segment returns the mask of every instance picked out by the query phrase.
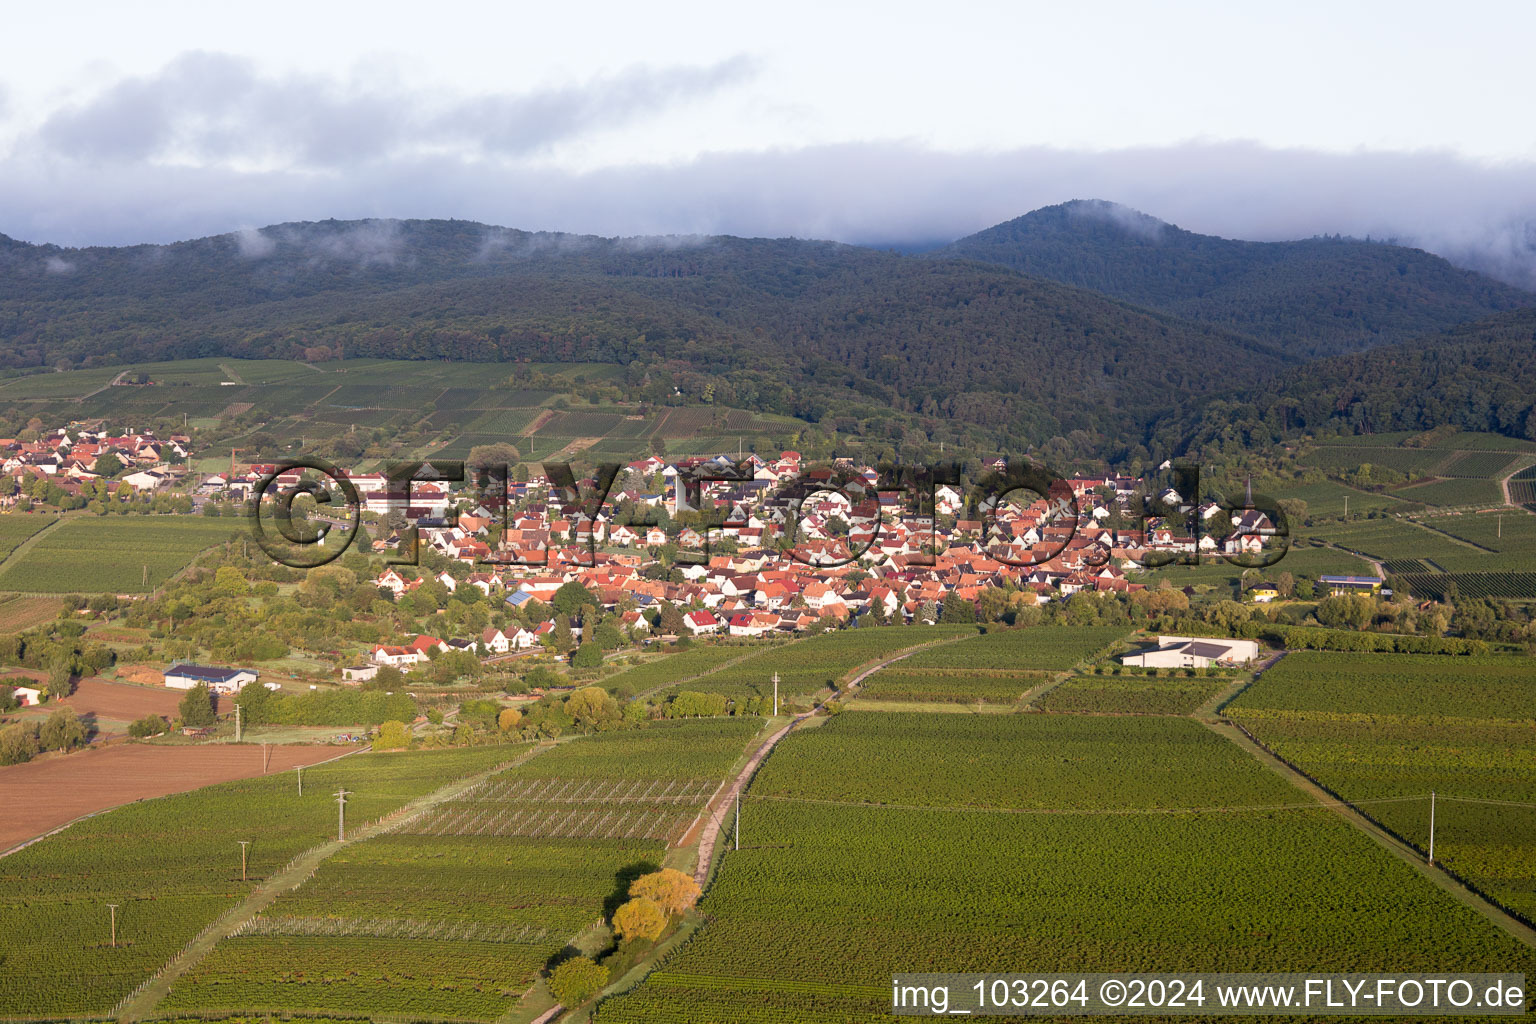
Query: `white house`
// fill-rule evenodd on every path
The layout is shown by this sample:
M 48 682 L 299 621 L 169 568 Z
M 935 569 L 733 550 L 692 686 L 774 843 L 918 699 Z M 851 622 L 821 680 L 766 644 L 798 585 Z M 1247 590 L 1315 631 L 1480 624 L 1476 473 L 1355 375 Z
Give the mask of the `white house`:
M 1121 658 L 1122 665 L 1155 668 L 1205 668 L 1214 664 L 1237 665 L 1259 660 L 1259 646 L 1256 641 L 1219 638 L 1204 638 L 1169 636 L 1159 636 L 1155 647 L 1127 654 Z
M 257 681 L 258 673 L 253 669 L 235 668 L 179 663 L 168 668 L 164 676 L 165 685 L 170 688 L 189 690 L 200 684 L 206 684 L 212 692 L 219 694 L 238 693 L 245 685 Z M 267 683 L 268 689 L 279 689 L 278 684 Z
M 42 689 L 24 686 L 13 686 L 14 695 L 22 706 L 35 706 L 41 702 Z

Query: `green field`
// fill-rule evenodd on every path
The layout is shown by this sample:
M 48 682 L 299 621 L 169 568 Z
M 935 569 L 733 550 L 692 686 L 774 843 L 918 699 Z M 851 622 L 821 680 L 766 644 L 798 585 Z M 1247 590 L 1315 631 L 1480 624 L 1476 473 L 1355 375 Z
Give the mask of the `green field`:
M 1254 490 L 1279 499 L 1298 499 L 1306 501 L 1309 516 L 1342 516 L 1347 509 L 1350 514 L 1362 514 L 1372 511 L 1389 510 L 1403 503 L 1389 494 L 1358 490 L 1333 481 L 1305 484 L 1282 481 L 1267 482 L 1262 486 L 1255 480 Z M 1300 524 L 1292 524 L 1293 531 Z
M 1490 479 L 1442 479 L 1434 482 L 1397 489 L 1394 494 L 1403 500 L 1445 507 L 1466 506 L 1470 507 L 1498 505 L 1502 503 L 1502 492 L 1498 483 Z
M 1503 970 L 1536 963 L 1532 954 L 1239 750 L 1188 720 L 1031 715 L 980 716 L 846 714 L 783 741 L 754 782 L 743 811 L 742 850 L 727 852 L 702 906 L 708 923 L 638 987 L 599 1006 L 602 1024 L 648 1024 L 655 1021 L 847 1022 L 888 1020 L 890 977 L 900 971 L 996 971 L 998 963 L 1080 971 L 1219 970 L 1439 970 L 1445 962 Z M 1147 814 L 1150 807 L 1207 809 Z
M 919 645 L 974 634 L 974 626 L 895 626 L 837 631 L 761 651 L 743 661 L 723 668 L 679 686 L 685 690 L 722 694 L 734 699 L 773 695 L 773 675 L 779 675 L 779 692 L 783 699 L 805 699 L 834 687 L 862 665 Z
M 1454 457 L 1451 451 L 1436 449 L 1416 449 L 1368 445 L 1340 445 L 1323 446 L 1306 454 L 1301 460 L 1304 465 L 1324 469 L 1351 469 L 1363 465 L 1377 466 L 1413 475 L 1429 475 Z
M 0 564 L 19 546 L 30 537 L 58 521 L 57 517 L 51 515 L 12 513 L 0 515 Z
M 280 899 L 240 935 L 225 941 L 171 991 L 165 1009 L 384 1012 L 491 1021 L 507 1011 L 565 944 L 622 900 L 627 880 L 660 866 L 669 843 L 690 823 L 762 723 L 757 719 L 667 723 L 573 740 L 493 777 L 390 834 L 352 845 L 326 861 L 310 881 Z
M 1440 569 L 1466 571 L 1492 571 L 1500 568 L 1494 554 L 1397 516 L 1329 524 L 1311 530 L 1312 535 L 1350 551 L 1357 551 L 1384 561 L 1395 561 L 1427 559 Z
M 504 746 L 398 754 L 361 754 L 305 771 L 305 797 L 297 798 L 292 777 L 257 778 L 130 805 L 77 823 L 63 832 L 0 860 L 0 961 L 34 965 L 27 971 L 0 970 L 0 1006 L 13 1015 L 104 1013 L 215 918 L 297 854 L 335 836 L 336 806 L 331 794 L 342 785 L 349 789 L 349 827 L 364 824 L 454 779 L 511 759 L 519 748 Z M 118 903 L 118 949 L 106 945 L 106 903 Z M 249 851 L 250 883 L 241 883 L 238 840 L 254 839 Z
M 685 679 L 712 671 L 729 661 L 750 656 L 755 653 L 754 647 L 742 647 L 697 645 L 687 650 L 648 659 L 601 680 L 601 685 L 612 692 L 627 685 L 636 695 L 659 688 L 676 684 Z
M 184 568 L 198 553 L 233 536 L 243 526 L 231 521 L 194 516 L 174 517 L 121 516 L 71 516 L 17 558 L 0 564 L 0 590 L 51 593 L 91 592 L 136 593 L 151 590 Z
M 1429 792 L 1437 792 L 1436 860 L 1527 920 L 1536 920 L 1536 670 L 1525 657 L 1460 658 L 1405 655 L 1302 654 L 1288 655 L 1226 710 L 1264 743 L 1420 849 L 1428 850 Z
M 1224 677 L 1169 678 L 1129 675 L 1082 675 L 1073 677 L 1047 691 L 1037 702 L 1042 710 L 1053 712 L 1136 714 L 1189 714 L 1232 682 Z
M 861 692 L 876 700 L 925 703 L 964 703 L 1009 704 L 1017 702 L 1025 691 L 1050 679 L 1053 673 L 1020 671 L 973 672 L 955 669 L 910 669 L 899 662 L 894 666 L 883 669 L 867 679 L 862 685 Z
M 1054 672 L 1067 670 L 1104 652 L 1129 634 L 1130 630 L 1121 626 L 994 629 L 983 635 L 918 653 L 902 662 L 900 667 L 913 670 L 929 668 L 942 669 Z
M 402 430 L 425 424 L 420 440 L 405 450 L 437 457 L 463 457 L 472 446 L 511 441 L 543 458 L 577 438 L 598 438 L 599 455 L 628 459 L 642 455 L 652 434 L 666 437 L 673 452 L 721 451 L 768 434 L 792 435 L 806 425 L 794 419 L 720 407 L 644 410 L 639 406 L 589 405 L 565 391 L 528 387 L 530 371 L 545 374 L 560 388 L 609 380 L 623 371 L 617 364 L 502 364 L 358 359 L 309 365 L 294 361 L 209 358 L 34 375 L 0 382 L 0 403 L 26 419 L 35 414 L 46 421 L 182 419 L 208 429 L 231 416 L 241 416 L 240 433 L 254 419 L 262 432 L 282 442 L 328 443 L 340 428 Z M 107 386 L 123 370 L 145 371 L 153 384 Z M 530 439 L 522 435 L 544 412 L 550 412 Z

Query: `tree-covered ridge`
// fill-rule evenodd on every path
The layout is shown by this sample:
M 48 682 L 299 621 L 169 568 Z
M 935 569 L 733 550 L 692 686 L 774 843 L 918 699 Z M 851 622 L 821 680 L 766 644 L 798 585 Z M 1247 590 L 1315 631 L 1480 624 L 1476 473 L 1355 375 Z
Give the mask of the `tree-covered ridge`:
M 1240 241 L 1190 232 L 1125 207 L 1099 201 L 1076 201 L 1044 208 L 957 241 L 935 255 L 977 259 L 1282 344 L 1288 351 L 1307 356 L 1337 354 L 1407 339 L 1503 311 L 1536 304 L 1536 296 L 1452 264 L 1419 249 L 1339 237 L 1285 242 Z
M 1137 308 L 1091 293 L 967 261 L 937 261 L 824 242 L 740 238 L 612 239 L 513 232 L 465 222 L 405 221 L 292 225 L 159 247 L 71 250 L 10 244 L 0 254 L 8 272 L 0 303 L 0 359 L 12 366 L 94 365 L 215 355 L 312 358 L 370 356 L 412 359 L 590 361 L 624 364 L 631 378 L 661 377 L 687 396 L 817 421 L 866 409 L 902 416 L 892 440 L 954 422 L 977 426 L 993 446 L 1035 444 L 1075 430 L 1122 440 L 1138 438 L 1150 418 L 1178 399 L 1254 382 L 1288 362 L 1277 349 L 1246 337 Z
M 1268 386 L 1248 390 L 1169 417 L 1154 430 L 1160 443 L 1181 451 L 1190 448 L 1254 447 L 1304 433 L 1366 434 L 1408 430 L 1419 431 L 1445 425 L 1536 440 L 1536 310 L 1518 310 L 1390 348 L 1322 360 L 1288 370 Z

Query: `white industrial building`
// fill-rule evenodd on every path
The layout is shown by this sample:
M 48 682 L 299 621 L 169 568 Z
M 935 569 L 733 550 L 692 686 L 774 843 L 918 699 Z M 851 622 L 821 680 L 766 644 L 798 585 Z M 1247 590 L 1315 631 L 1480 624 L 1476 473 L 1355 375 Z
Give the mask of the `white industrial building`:
M 1170 636 L 1157 636 L 1157 646 L 1122 656 L 1122 665 L 1149 668 L 1205 668 L 1215 665 L 1240 665 L 1259 660 L 1259 645 L 1256 641 L 1213 638 Z

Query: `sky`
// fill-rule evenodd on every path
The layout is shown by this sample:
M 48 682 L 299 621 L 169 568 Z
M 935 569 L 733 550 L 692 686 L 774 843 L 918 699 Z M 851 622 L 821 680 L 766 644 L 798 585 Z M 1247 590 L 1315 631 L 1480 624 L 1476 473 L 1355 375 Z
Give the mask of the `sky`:
M 724 232 L 913 246 L 948 240 L 1041 206 L 1081 197 L 1116 200 L 1197 231 L 1264 240 L 1336 233 L 1395 238 L 1536 287 L 1536 118 L 1531 117 L 1528 41 L 1536 36 L 1536 5 L 1517 3 L 1061 3 L 590 3 L 586 4 L 271 2 L 245 6 L 158 1 L 26 6 L 7 0 L 8 43 L 0 69 L 0 232 L 29 241 L 71 245 L 161 242 L 294 220 L 366 217 L 458 217 L 523 228 L 619 235 Z

